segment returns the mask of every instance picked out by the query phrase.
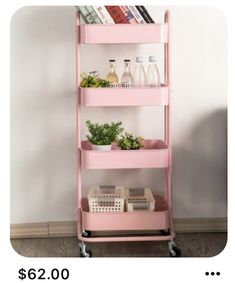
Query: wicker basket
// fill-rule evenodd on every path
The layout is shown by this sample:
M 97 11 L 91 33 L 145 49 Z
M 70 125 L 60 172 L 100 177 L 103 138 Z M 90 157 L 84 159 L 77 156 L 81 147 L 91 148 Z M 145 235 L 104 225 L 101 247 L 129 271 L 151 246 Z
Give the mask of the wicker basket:
M 131 212 L 134 211 L 154 211 L 155 209 L 155 200 L 153 196 L 152 192 L 150 188 L 130 188 L 126 190 L 126 197 L 127 211 Z
M 90 188 L 88 196 L 89 207 L 89 211 L 95 213 L 123 212 L 124 211 L 125 193 L 125 188 L 120 186 L 96 186 Z

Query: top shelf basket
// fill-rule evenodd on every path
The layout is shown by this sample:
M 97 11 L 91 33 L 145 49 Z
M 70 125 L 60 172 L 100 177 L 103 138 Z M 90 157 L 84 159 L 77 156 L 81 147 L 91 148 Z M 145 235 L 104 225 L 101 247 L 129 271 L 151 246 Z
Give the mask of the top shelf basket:
M 168 43 L 168 26 L 167 22 L 162 24 L 113 24 L 105 25 L 97 24 L 79 25 L 80 33 L 80 43 L 85 44 L 102 44 L 141 43 Z

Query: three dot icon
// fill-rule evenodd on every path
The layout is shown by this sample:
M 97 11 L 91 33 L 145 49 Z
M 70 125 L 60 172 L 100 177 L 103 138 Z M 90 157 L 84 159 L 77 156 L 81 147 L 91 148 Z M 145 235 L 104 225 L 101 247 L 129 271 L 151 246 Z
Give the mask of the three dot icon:
M 211 275 L 212 276 L 216 275 L 219 276 L 220 274 L 220 272 L 215 272 L 217 273 L 213 272 L 209 273 L 210 272 L 205 272 L 206 277 L 207 276 Z

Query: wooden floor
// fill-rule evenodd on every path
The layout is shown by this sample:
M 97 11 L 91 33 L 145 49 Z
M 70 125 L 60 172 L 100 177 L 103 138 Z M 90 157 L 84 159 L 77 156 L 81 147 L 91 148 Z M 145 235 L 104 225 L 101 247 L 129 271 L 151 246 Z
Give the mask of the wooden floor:
M 29 239 L 17 239 L 11 240 L 12 245 L 16 252 L 23 256 L 30 257 L 80 257 L 80 252 L 77 238 L 66 237 L 64 238 L 51 238 Z M 93 257 L 169 257 L 168 253 L 167 242 L 124 242 L 120 243 L 92 243 L 88 245 L 92 249 Z M 188 234 L 177 234 L 175 241 L 182 252 L 182 256 L 187 257 L 209 257 L 217 255 L 224 249 L 227 239 L 227 233 L 194 233 Z

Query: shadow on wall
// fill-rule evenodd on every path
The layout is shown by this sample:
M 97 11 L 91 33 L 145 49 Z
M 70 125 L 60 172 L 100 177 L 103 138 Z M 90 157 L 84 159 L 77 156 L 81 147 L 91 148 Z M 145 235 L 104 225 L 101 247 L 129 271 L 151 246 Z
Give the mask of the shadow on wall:
M 182 193 L 177 193 L 177 199 L 173 199 L 175 203 L 174 207 L 184 207 L 183 211 L 187 212 L 187 217 L 221 217 L 226 214 L 227 206 L 227 109 L 221 109 L 212 113 L 204 118 L 195 125 L 190 134 L 185 140 L 183 147 L 175 147 L 173 150 L 173 183 L 174 189 Z M 190 216 L 190 212 L 193 207 L 193 211 L 198 211 L 198 215 Z M 177 217 L 185 217 L 185 215 L 183 216 L 177 215 Z M 215 207 L 214 203 L 220 204 Z

